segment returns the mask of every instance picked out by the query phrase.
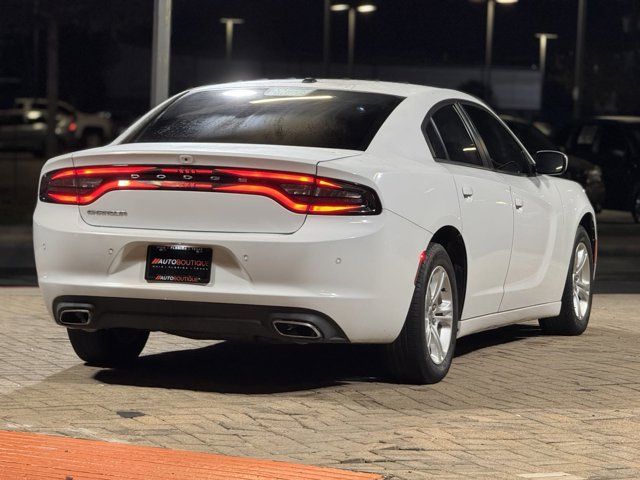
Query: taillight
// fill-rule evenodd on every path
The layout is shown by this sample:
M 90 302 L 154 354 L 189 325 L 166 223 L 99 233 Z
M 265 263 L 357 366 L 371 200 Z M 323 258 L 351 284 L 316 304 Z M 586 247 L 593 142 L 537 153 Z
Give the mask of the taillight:
M 45 202 L 66 204 L 87 205 L 109 192 L 119 190 L 161 190 L 196 191 L 258 195 L 270 198 L 291 211 L 304 214 L 347 215 L 370 215 L 380 213 L 381 207 L 378 197 L 372 189 L 355 183 L 303 174 L 265 170 L 217 167 L 210 168 L 204 167 L 124 166 L 93 166 L 78 168 L 67 168 L 48 172 L 42 179 L 40 189 L 40 199 Z

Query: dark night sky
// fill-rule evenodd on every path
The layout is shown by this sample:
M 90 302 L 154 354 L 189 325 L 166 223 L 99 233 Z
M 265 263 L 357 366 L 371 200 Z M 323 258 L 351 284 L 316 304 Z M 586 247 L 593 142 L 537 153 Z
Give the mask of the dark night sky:
M 62 19 L 60 63 L 63 87 L 70 75 L 89 79 L 99 86 L 102 73 L 117 56 L 119 50 L 129 45 L 150 48 L 151 41 L 153 0 L 1 0 L 0 1 L 0 77 L 19 77 L 25 85 L 35 83 L 42 93 L 44 82 L 34 82 L 33 32 L 36 22 L 33 13 L 35 1 L 42 9 L 54 5 Z M 172 52 L 220 59 L 224 54 L 224 28 L 218 19 L 224 16 L 243 17 L 247 23 L 236 28 L 234 58 L 244 60 L 299 62 L 321 62 L 323 0 L 173 0 Z M 412 65 L 441 65 L 482 64 L 484 57 L 486 6 L 482 3 L 473 3 L 469 0 L 374 0 L 380 9 L 371 15 L 358 15 L 356 63 Z M 572 78 L 578 0 L 521 0 L 515 5 L 497 5 L 494 50 L 494 64 L 527 67 L 537 64 L 538 45 L 533 33 L 541 31 L 556 32 L 561 37 L 552 43 L 549 52 L 549 75 Z M 588 0 L 586 63 L 588 69 L 599 62 L 607 63 L 612 75 L 619 74 L 614 65 L 621 51 L 635 51 L 636 63 L 640 63 L 640 41 L 638 33 L 631 36 L 622 34 L 622 16 L 634 12 L 640 19 L 640 0 Z M 346 56 L 346 13 L 333 13 L 332 18 L 332 61 L 344 63 Z M 44 33 L 41 29 L 40 78 L 44 71 Z

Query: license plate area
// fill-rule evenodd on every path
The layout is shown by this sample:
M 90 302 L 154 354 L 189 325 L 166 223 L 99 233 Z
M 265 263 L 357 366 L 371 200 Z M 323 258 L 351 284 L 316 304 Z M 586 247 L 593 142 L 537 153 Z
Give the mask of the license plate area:
M 150 282 L 201 284 L 208 284 L 211 278 L 212 248 L 178 245 L 149 245 L 147 249 L 147 257 L 145 275 L 145 279 Z

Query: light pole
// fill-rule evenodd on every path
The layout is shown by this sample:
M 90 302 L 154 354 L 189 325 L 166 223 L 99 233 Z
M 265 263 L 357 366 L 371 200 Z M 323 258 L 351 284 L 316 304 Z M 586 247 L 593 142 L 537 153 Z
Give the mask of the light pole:
M 155 0 L 154 7 L 152 54 L 151 102 L 151 106 L 155 106 L 168 98 L 169 88 L 169 78 L 170 56 L 172 4 L 172 0 Z
M 558 38 L 558 34 L 548 33 L 536 33 L 535 37 L 539 39 L 539 68 L 541 75 L 541 83 L 544 85 L 546 70 L 546 65 L 547 51 L 548 41 L 553 40 Z
M 493 40 L 495 17 L 495 3 L 504 4 L 514 4 L 518 2 L 518 0 L 486 0 L 487 10 L 486 36 L 485 51 L 485 63 L 483 75 L 483 84 L 485 93 L 485 97 L 487 97 L 490 90 L 491 82 L 492 52 L 493 48 Z M 471 0 L 475 3 L 479 3 L 483 0 Z
M 220 22 L 225 25 L 226 35 L 226 60 L 229 61 L 232 59 L 233 39 L 234 29 L 234 25 L 244 24 L 244 19 L 240 18 L 229 18 L 225 17 L 220 19 Z
M 574 103 L 573 108 L 573 114 L 574 118 L 579 118 L 581 114 L 581 107 L 582 93 L 581 89 L 583 64 L 583 56 L 586 18 L 586 0 L 579 0 L 577 18 L 577 29 L 574 78 L 574 84 L 572 94 Z
M 324 0 L 323 17 L 323 77 L 329 77 L 330 59 L 331 30 L 331 0 Z
M 374 4 L 366 3 L 356 6 L 346 3 L 338 3 L 331 6 L 332 12 L 337 12 L 348 11 L 348 65 L 347 76 L 352 78 L 353 70 L 355 45 L 356 25 L 356 19 L 357 13 L 365 14 L 374 12 L 378 9 Z
M 539 69 L 541 78 L 540 85 L 540 102 L 542 107 L 544 96 L 544 90 L 546 74 L 546 68 L 547 48 L 549 40 L 553 40 L 558 38 L 558 34 L 548 33 L 536 33 L 535 37 L 539 39 Z

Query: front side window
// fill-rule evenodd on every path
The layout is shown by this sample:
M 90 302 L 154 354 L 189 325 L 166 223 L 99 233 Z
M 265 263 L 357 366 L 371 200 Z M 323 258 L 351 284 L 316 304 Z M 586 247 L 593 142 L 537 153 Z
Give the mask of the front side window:
M 432 120 L 439 133 L 445 148 L 447 155 L 447 159 L 454 162 L 478 166 L 483 166 L 482 160 L 472 139 L 460 117 L 456 111 L 453 105 L 446 105 L 435 112 L 432 116 Z M 427 128 L 427 134 L 429 133 Z
M 508 173 L 525 174 L 530 173 L 530 165 L 521 147 L 507 129 L 492 115 L 487 111 L 481 108 L 465 104 L 464 108 L 474 124 L 480 136 L 483 140 L 494 168 L 499 171 Z
M 375 93 L 292 87 L 260 87 L 211 90 L 191 93 L 179 98 L 126 139 L 124 143 L 153 142 L 196 142 L 262 144 L 365 150 L 379 129 L 403 97 Z

